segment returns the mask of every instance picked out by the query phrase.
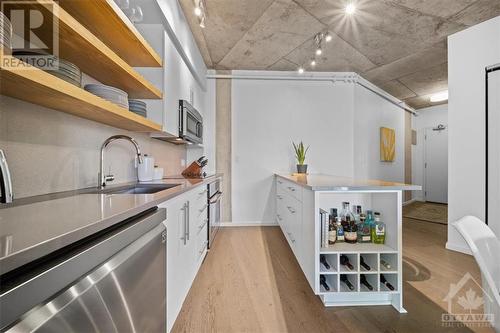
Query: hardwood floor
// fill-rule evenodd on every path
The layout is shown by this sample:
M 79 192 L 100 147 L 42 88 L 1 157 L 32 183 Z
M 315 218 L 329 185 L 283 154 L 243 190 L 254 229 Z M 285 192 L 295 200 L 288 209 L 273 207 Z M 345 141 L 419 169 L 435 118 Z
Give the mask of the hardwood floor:
M 479 271 L 472 257 L 445 250 L 446 226 L 409 220 L 403 222 L 404 264 L 404 305 L 409 314 L 400 314 L 390 306 L 325 308 L 320 300 L 310 288 L 279 227 L 238 227 L 221 229 L 214 246 L 202 266 L 171 332 L 377 332 L 472 332 L 467 328 L 445 328 L 441 326 L 441 316 L 447 307 L 443 300 L 448 292 L 450 283 L 457 283 L 467 271 L 479 280 Z M 480 332 L 493 332 L 485 328 L 474 330 Z

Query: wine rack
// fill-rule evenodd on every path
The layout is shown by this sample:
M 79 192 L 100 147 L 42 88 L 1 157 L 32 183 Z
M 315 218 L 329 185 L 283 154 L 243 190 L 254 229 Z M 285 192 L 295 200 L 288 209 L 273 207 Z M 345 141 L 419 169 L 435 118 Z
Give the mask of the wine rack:
M 399 292 L 398 285 L 399 287 L 397 264 L 398 253 L 344 253 L 340 252 L 337 254 L 331 253 L 323 254 L 331 269 L 327 269 L 320 262 L 320 275 L 326 276 L 326 281 L 330 288 L 329 292 L 320 283 L 320 295 L 324 295 L 342 293 L 388 293 L 394 294 Z M 351 283 L 355 286 L 354 290 L 349 290 L 340 279 L 342 275 L 346 275 Z M 379 281 L 382 274 L 386 279 L 395 289 L 391 290 Z M 352 269 L 346 266 L 341 264 L 341 256 L 346 256 L 353 267 Z M 371 290 L 361 283 L 361 275 L 365 275 L 367 282 L 374 288 Z M 381 264 L 381 259 L 390 264 L 390 270 Z M 361 264 L 361 257 L 370 269 L 369 270 Z
M 320 209 L 328 212 L 331 208 L 340 207 L 343 201 L 348 201 L 352 204 L 361 206 L 365 209 L 372 209 L 381 213 L 382 220 L 386 225 L 386 235 L 385 244 L 363 243 L 350 244 L 342 241 L 323 248 L 318 240 L 316 255 L 316 270 L 315 279 L 316 293 L 326 306 L 386 305 L 391 303 L 399 312 L 404 312 L 402 305 L 401 238 L 401 194 L 396 191 L 362 191 L 340 192 L 322 192 L 316 193 L 316 207 L 317 239 L 321 240 L 321 226 L 319 213 Z M 319 283 L 321 275 L 325 276 L 325 281 L 329 287 L 329 291 Z M 330 269 L 326 269 L 319 259 L 323 256 L 329 264 Z M 352 290 L 342 281 L 345 276 L 353 286 Z M 343 264 L 343 258 L 347 258 L 352 267 Z M 386 283 L 381 283 L 381 276 L 385 279 Z M 387 287 L 387 282 L 392 288 Z M 368 283 L 369 287 L 362 282 Z

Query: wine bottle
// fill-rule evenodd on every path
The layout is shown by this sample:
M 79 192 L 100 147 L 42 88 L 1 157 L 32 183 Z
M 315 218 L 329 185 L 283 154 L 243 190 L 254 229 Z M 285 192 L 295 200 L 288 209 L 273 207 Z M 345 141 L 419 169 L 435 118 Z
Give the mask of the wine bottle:
M 360 265 L 366 269 L 368 271 L 372 270 L 371 269 L 371 268 L 364 260 L 363 256 L 360 256 Z
M 380 276 L 380 282 L 386 286 L 386 287 L 392 291 L 396 290 L 395 289 L 393 285 L 387 281 L 384 275 L 382 273 Z
M 391 270 L 391 265 L 386 261 L 383 259 L 381 259 L 380 262 L 381 265 L 385 267 L 385 268 L 389 270 L 390 268 Z
M 351 291 L 355 289 L 351 282 L 348 279 L 346 275 L 341 275 L 340 277 L 340 281 L 346 284 L 346 285 Z
M 345 255 L 341 255 L 340 258 L 340 263 L 344 266 L 346 266 L 350 269 L 348 270 L 353 270 L 354 268 L 352 264 L 350 263 L 349 258 Z
M 324 255 L 320 255 L 320 263 L 323 264 L 324 267 L 328 270 L 329 270 L 331 266 L 329 264 L 326 259 L 326 256 Z
M 365 275 L 363 274 L 361 274 L 360 277 L 360 283 L 364 285 L 371 291 L 373 290 L 373 286 L 368 282 Z
M 320 275 L 320 283 L 324 288 L 326 291 L 330 291 L 330 287 L 328 285 L 326 281 L 326 277 L 324 275 Z

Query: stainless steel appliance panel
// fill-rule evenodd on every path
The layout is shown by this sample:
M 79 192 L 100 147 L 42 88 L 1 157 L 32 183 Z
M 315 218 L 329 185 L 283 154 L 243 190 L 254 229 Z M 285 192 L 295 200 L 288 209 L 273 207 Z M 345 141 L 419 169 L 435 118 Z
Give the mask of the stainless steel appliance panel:
M 208 185 L 208 248 L 210 249 L 213 244 L 216 235 L 220 227 L 221 217 L 221 207 L 222 191 L 220 190 L 221 186 L 221 181 L 222 180 L 218 179 Z
M 106 262 L 84 277 L 50 301 L 28 313 L 22 320 L 8 330 L 9 333 L 33 332 L 80 332 L 84 333 L 97 332 L 166 332 L 166 241 L 164 224 L 160 224 L 112 257 Z
M 166 209 L 158 209 L 126 221 L 115 229 L 85 243 L 74 249 L 69 250 L 42 264 L 40 268 L 34 267 L 26 273 L 16 275 L 11 279 L 5 277 L 6 274 L 1 276 L 0 292 L 0 329 L 10 325 L 28 311 L 40 304 L 53 297 L 66 287 L 84 276 L 111 257 L 149 232 L 154 229 L 166 219 Z M 133 268 L 132 272 L 137 271 Z
M 203 143 L 203 119 L 200 113 L 190 104 L 184 100 L 179 100 L 179 137 L 189 142 L 199 144 Z

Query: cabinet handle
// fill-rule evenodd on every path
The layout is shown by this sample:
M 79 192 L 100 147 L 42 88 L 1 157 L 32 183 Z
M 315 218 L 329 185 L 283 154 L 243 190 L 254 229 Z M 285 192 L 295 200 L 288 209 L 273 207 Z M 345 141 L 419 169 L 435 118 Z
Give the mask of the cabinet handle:
M 293 192 L 295 191 L 295 188 L 291 187 L 288 187 L 289 190 Z
M 283 184 L 283 182 L 279 180 L 276 181 L 280 184 Z
M 288 235 L 292 243 L 295 243 L 295 239 L 292 237 L 292 233 L 291 232 L 287 232 Z
M 202 209 L 199 209 L 200 214 L 201 213 L 205 210 L 206 210 L 206 209 L 208 206 L 206 203 Z
M 282 200 L 282 196 L 281 195 L 277 195 L 277 198 L 280 200 Z
M 186 203 L 186 221 L 187 229 L 186 227 L 187 232 L 186 235 L 188 241 L 190 238 L 190 218 L 189 209 L 190 203 L 188 200 Z
M 186 236 L 186 231 L 187 227 L 186 222 L 186 204 L 185 202 L 181 210 L 182 212 L 183 210 L 183 216 L 184 232 L 184 236 L 180 238 L 184 241 L 183 242 L 185 246 L 187 241 Z
M 278 220 L 280 220 L 281 222 L 282 219 L 280 215 L 278 213 L 277 216 Z
M 287 205 L 288 210 L 293 214 L 296 212 L 292 207 L 288 206 Z
M 208 221 L 208 219 L 204 219 L 204 222 L 200 225 L 198 227 L 200 232 L 202 230 L 207 223 Z

